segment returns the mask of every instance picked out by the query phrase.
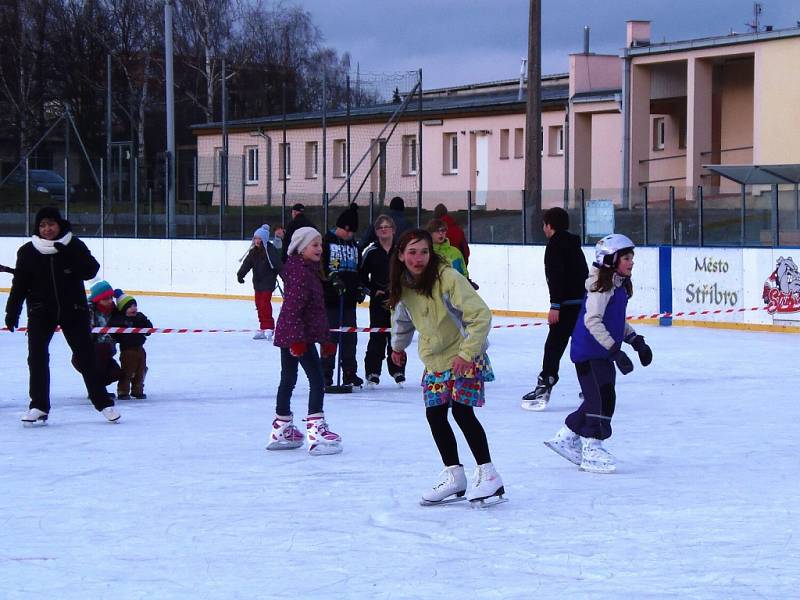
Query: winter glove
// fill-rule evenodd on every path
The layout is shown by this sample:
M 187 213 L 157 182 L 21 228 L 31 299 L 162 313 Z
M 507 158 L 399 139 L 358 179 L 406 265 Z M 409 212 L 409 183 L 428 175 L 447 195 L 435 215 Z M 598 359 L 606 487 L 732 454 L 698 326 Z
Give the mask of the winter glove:
M 240 284 L 244 284 L 245 282 L 244 278 L 242 276 L 238 275 L 237 276 L 237 280 Z
M 290 353 L 293 357 L 298 358 L 302 357 L 308 349 L 308 345 L 304 342 L 296 342 L 290 345 Z
M 67 251 L 67 246 L 60 242 L 54 242 L 53 247 L 60 253 L 66 253 Z
M 335 355 L 337 350 L 337 344 L 330 342 L 326 342 L 321 344 L 321 354 L 322 358 L 327 358 Z
M 626 340 L 638 354 L 642 366 L 648 366 L 652 361 L 653 356 L 651 348 L 645 343 L 645 338 L 640 335 L 636 334 L 626 339 Z
M 369 293 L 369 289 L 363 286 L 361 286 L 357 289 L 356 293 L 356 297 L 357 303 L 363 303 L 366 297 Z
M 620 344 L 618 343 L 613 346 L 610 352 L 610 358 L 616 365 L 620 372 L 624 375 L 628 374 L 633 371 L 634 367 L 632 362 L 625 352 L 620 349 Z
M 5 324 L 9 331 L 12 332 L 18 327 L 19 317 L 16 317 L 9 313 L 7 313 L 5 317 Z
M 330 282 L 336 294 L 340 296 L 344 294 L 346 290 L 346 286 L 344 282 L 336 275 L 332 275 L 330 278 Z
M 391 359 L 394 364 L 400 367 L 404 366 L 407 360 L 407 356 L 405 351 L 395 351 L 393 350 L 391 354 Z

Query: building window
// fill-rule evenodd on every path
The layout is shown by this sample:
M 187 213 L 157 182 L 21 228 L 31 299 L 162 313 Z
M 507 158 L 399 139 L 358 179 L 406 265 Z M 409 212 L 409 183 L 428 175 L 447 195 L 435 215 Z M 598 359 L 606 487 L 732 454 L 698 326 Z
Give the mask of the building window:
M 258 147 L 245 147 L 246 155 L 246 172 L 247 176 L 246 181 L 247 184 L 256 184 L 259 180 L 259 151 Z
M 318 143 L 314 141 L 312 142 L 306 142 L 305 149 L 305 153 L 306 179 L 312 179 L 317 178 L 318 174 Z
M 443 146 L 444 150 L 444 158 L 443 162 L 444 168 L 444 173 L 449 174 L 458 174 L 458 140 L 457 133 L 445 133 Z
M 552 126 L 548 128 L 548 155 L 553 156 L 564 155 L 564 130 L 563 126 Z
M 279 144 L 279 179 L 291 179 L 291 143 L 287 143 L 285 144 Z
M 213 184 L 217 186 L 221 185 L 222 159 L 223 155 L 222 152 L 222 148 L 218 147 L 214 149 L 213 172 Z
M 509 159 L 509 137 L 510 129 L 500 129 L 500 144 L 499 159 Z
M 345 139 L 337 139 L 333 141 L 333 159 L 334 171 L 333 176 L 336 177 L 343 178 L 347 176 L 347 143 Z
M 524 158 L 524 128 L 515 128 L 514 133 L 514 158 Z
M 418 158 L 417 151 L 417 138 L 413 135 L 408 136 L 403 136 L 402 141 L 403 154 L 402 159 L 402 165 L 403 175 L 408 176 L 417 175 L 417 162 Z
M 665 117 L 660 117 L 653 120 L 653 150 L 663 150 L 665 147 Z

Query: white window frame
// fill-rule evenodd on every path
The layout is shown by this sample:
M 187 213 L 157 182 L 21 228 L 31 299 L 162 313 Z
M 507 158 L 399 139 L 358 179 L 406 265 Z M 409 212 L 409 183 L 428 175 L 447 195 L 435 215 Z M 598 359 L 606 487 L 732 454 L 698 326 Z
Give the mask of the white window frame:
M 666 119 L 663 117 L 658 117 L 653 119 L 653 150 L 665 150 L 666 132 Z
M 283 180 L 283 179 L 287 180 L 291 179 L 291 142 L 284 143 L 286 144 L 280 143 L 279 146 L 280 151 L 279 158 L 279 179 Z
M 524 128 L 514 128 L 514 159 L 524 158 L 525 139 L 524 138 Z
M 500 130 L 499 147 L 499 158 L 504 160 L 509 158 L 510 129 L 505 128 Z
M 347 143 L 346 139 L 336 139 L 334 142 L 334 168 L 335 166 L 334 176 L 338 178 L 343 178 L 347 177 Z
M 259 150 L 258 146 L 249 146 L 245 147 L 246 159 L 246 184 L 251 185 L 259 184 Z
M 447 172 L 451 174 L 458 174 L 459 170 L 458 163 L 458 132 L 446 134 L 449 138 L 447 141 L 448 146 L 447 153 Z
M 556 134 L 556 155 L 564 155 L 564 125 L 558 127 Z
M 215 147 L 213 154 L 213 186 L 221 186 L 221 176 L 222 154 L 223 149 L 220 147 Z
M 417 146 L 417 135 L 409 135 L 402 138 L 403 156 L 403 175 L 408 176 L 416 176 L 418 171 L 417 166 L 418 161 Z
M 306 142 L 306 179 L 314 179 L 318 178 L 319 170 L 319 145 L 317 141 Z

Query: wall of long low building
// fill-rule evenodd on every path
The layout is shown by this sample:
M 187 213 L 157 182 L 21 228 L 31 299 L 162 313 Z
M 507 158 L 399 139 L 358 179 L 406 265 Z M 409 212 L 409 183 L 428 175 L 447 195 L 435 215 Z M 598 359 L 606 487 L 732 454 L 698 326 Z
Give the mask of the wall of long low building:
M 792 296 L 791 291 L 798 281 L 796 265 L 800 264 L 800 249 L 680 248 L 637 248 L 634 273 L 634 295 L 629 304 L 629 315 L 652 314 L 663 312 L 754 309 L 692 318 L 692 322 L 735 328 L 766 329 L 786 327 L 800 328 L 800 288 Z M 249 247 L 249 241 L 106 239 L 83 238 L 102 266 L 98 276 L 106 279 L 114 286 L 133 292 L 240 297 L 251 297 L 251 284 L 240 285 L 235 278 L 239 260 Z M 471 276 L 480 286 L 479 293 L 497 314 L 517 314 L 521 316 L 544 316 L 550 304 L 543 266 L 544 246 L 473 245 L 469 267 Z M 13 266 L 17 249 L 26 238 L 0 238 L 0 263 Z M 0 291 L 10 288 L 10 276 L 0 273 Z M 773 314 L 764 309 L 765 286 L 768 298 L 777 309 Z M 584 247 L 587 261 L 593 260 L 593 247 Z M 201 324 L 212 328 L 213 323 Z

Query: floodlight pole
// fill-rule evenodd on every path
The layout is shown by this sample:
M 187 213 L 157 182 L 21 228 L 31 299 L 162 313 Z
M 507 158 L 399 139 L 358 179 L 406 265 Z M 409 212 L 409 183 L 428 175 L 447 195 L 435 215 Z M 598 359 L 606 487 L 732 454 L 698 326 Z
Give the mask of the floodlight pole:
M 168 236 L 174 239 L 176 232 L 176 198 L 175 179 L 176 167 L 175 126 L 173 51 L 173 35 L 172 31 L 173 19 L 173 0 L 166 0 L 164 9 L 165 27 L 165 59 L 166 81 L 166 102 L 167 154 L 165 180 L 166 178 L 166 214 L 168 225 Z

